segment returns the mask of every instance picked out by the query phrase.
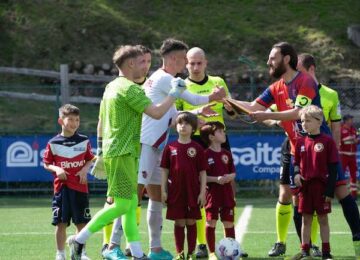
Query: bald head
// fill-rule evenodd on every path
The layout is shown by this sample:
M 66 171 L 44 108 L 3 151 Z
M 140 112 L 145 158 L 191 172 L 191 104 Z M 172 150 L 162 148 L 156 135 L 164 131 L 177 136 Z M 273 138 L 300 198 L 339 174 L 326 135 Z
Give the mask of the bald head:
M 187 53 L 187 58 L 194 56 L 200 56 L 204 58 L 205 60 L 206 56 L 205 58 L 205 54 L 204 50 L 200 49 L 202 48 L 196 47 L 194 47 L 190 49 Z
M 205 77 L 205 73 L 207 65 L 207 61 L 206 58 L 205 53 L 202 49 L 198 47 L 195 47 L 190 49 L 187 53 L 187 61 L 188 59 L 187 67 L 189 74 L 189 78 L 194 81 L 202 81 Z

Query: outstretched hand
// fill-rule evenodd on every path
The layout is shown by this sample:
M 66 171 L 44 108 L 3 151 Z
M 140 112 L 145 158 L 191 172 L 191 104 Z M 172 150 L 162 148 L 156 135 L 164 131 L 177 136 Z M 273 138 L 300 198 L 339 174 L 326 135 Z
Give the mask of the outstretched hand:
M 269 113 L 261 111 L 255 111 L 257 112 L 252 112 L 249 114 L 251 118 L 252 118 L 258 122 L 263 122 L 265 120 L 269 119 L 269 114 L 272 114 L 270 113 Z
M 209 96 L 209 102 L 216 101 L 220 101 L 224 98 L 226 97 L 226 92 L 224 88 L 225 87 L 220 87 L 217 85 L 213 90 L 211 94 Z
M 205 117 L 209 117 L 218 116 L 218 112 L 217 114 L 211 107 L 215 105 L 216 104 L 209 104 L 205 106 L 204 106 L 200 108 L 199 107 L 198 113 L 203 116 Z

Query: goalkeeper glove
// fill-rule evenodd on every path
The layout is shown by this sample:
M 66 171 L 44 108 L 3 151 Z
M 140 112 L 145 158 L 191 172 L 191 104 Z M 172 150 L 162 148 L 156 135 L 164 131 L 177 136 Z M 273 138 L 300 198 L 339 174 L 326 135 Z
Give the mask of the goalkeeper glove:
M 98 137 L 97 142 L 97 153 L 96 160 L 94 164 L 92 170 L 91 168 L 90 174 L 99 179 L 106 179 L 106 176 L 104 164 L 102 153 L 102 137 Z
M 179 77 L 175 78 L 174 77 L 171 81 L 171 87 L 172 87 L 169 93 L 169 97 L 170 96 L 176 99 L 177 98 L 179 98 L 184 91 L 185 91 L 186 87 L 185 81 Z

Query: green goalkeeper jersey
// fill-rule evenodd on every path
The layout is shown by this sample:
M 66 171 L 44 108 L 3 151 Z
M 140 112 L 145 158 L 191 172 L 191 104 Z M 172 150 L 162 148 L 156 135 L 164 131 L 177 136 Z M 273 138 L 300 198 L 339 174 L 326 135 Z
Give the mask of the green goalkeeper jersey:
M 138 85 L 124 77 L 118 77 L 106 86 L 100 106 L 100 113 L 99 117 L 102 123 L 103 147 L 103 158 L 110 158 L 129 154 L 135 157 L 139 157 L 140 147 L 140 135 L 142 115 L 146 107 L 148 107 L 152 102 L 145 94 L 144 90 Z
M 228 87 L 225 82 L 222 78 L 216 76 L 212 76 L 206 75 L 205 79 L 200 82 L 195 82 L 188 78 L 185 80 L 186 84 L 186 89 L 191 93 L 206 96 L 210 95 L 216 86 L 223 87 L 225 90 L 228 97 L 229 95 Z M 198 117 L 207 122 L 218 121 L 224 124 L 223 111 L 223 104 L 220 102 L 215 102 L 214 100 L 215 105 L 211 108 L 219 115 L 212 117 L 204 117 L 200 115 Z M 177 99 L 176 106 L 178 110 L 189 111 L 200 107 L 204 105 L 195 106 L 189 103 L 182 99 Z M 195 135 L 199 135 L 198 129 L 195 133 Z

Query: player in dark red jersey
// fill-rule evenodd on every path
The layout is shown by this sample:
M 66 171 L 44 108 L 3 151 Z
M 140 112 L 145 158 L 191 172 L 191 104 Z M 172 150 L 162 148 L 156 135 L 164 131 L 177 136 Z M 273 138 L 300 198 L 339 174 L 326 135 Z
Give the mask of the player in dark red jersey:
M 297 187 L 299 187 L 299 213 L 302 213 L 302 231 L 301 233 L 302 247 L 301 257 L 305 257 L 310 256 L 310 235 L 313 216 L 316 211 L 320 227 L 320 231 L 322 242 L 322 259 L 332 259 L 330 252 L 329 236 L 330 234 L 327 214 L 331 212 L 331 200 L 334 196 L 334 192 L 336 184 L 337 170 L 339 162 L 338 153 L 335 142 L 330 136 L 320 132 L 320 127 L 324 119 L 322 110 L 316 106 L 312 105 L 306 107 L 300 111 L 300 116 L 303 128 L 307 135 L 298 139 L 295 148 L 294 169 L 295 175 L 294 179 Z
M 161 163 L 161 167 L 163 171 L 162 182 L 162 201 L 167 204 L 167 209 L 166 218 L 175 221 L 174 230 L 176 248 L 178 255 L 175 259 L 185 259 L 184 251 L 185 231 L 185 224 L 187 231 L 188 252 L 187 259 L 196 259 L 194 252 L 196 244 L 196 220 L 201 218 L 200 209 L 205 204 L 206 174 L 207 166 L 204 154 L 204 149 L 197 143 L 191 140 L 191 135 L 197 130 L 197 117 L 189 112 L 182 112 L 177 116 L 176 123 L 176 128 L 179 135 L 178 140 L 167 145 L 164 150 Z
M 200 131 L 200 135 L 203 140 L 209 147 L 209 148 L 205 150 L 205 155 L 209 168 L 207 172 L 207 181 L 206 204 L 206 238 L 210 253 L 209 258 L 211 260 L 216 260 L 217 258 L 215 254 L 215 233 L 216 223 L 220 215 L 221 220 L 223 224 L 225 232 L 225 237 L 230 237 L 235 239 L 234 220 L 234 214 L 235 200 L 233 195 L 233 191 L 231 183 L 234 179 L 236 174 L 233 159 L 231 153 L 225 149 L 223 149 L 220 145 L 226 142 L 226 136 L 224 130 L 224 125 L 220 122 L 217 121 L 213 122 L 209 122 L 202 126 Z M 243 253 L 241 257 L 247 257 L 247 253 Z
M 53 173 L 54 177 L 54 195 L 52 203 L 53 220 L 52 224 L 56 226 L 56 240 L 57 248 L 56 259 L 59 260 L 65 259 L 66 228 L 70 224 L 71 218 L 75 225 L 78 233 L 91 218 L 89 206 L 87 178 L 87 174 L 91 166 L 94 156 L 91 151 L 90 140 L 85 136 L 77 133 L 80 123 L 80 110 L 76 107 L 67 103 L 59 109 L 59 117 L 58 121 L 62 128 L 61 133 L 56 136 L 49 141 L 46 147 L 43 160 L 45 169 Z M 88 259 L 83 249 L 82 259 Z

